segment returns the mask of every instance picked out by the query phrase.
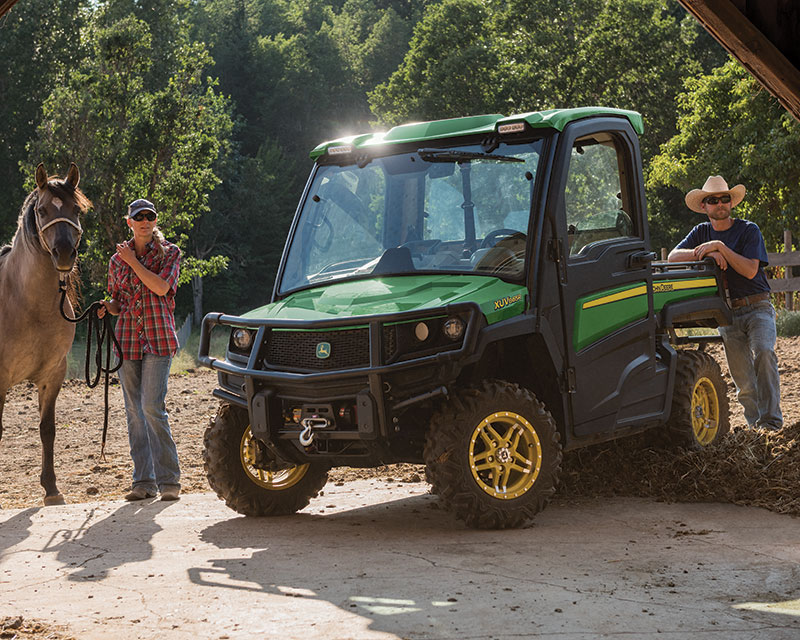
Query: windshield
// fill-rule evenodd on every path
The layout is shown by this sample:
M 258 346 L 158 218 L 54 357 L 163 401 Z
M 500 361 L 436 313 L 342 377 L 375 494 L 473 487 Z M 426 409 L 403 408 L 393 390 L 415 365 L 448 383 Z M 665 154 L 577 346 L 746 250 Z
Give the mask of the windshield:
M 526 242 L 532 191 L 539 162 L 542 140 L 519 144 L 502 144 L 489 154 L 477 144 L 444 149 L 422 148 L 414 152 L 376 158 L 363 165 L 319 165 L 289 248 L 279 293 L 318 283 L 366 275 L 382 275 L 432 272 L 475 273 L 517 280 L 524 276 Z

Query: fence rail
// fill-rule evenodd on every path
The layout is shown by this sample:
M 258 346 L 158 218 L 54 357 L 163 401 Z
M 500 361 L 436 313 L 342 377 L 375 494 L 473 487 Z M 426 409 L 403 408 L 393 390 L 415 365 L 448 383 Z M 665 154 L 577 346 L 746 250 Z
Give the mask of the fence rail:
M 800 291 L 800 277 L 793 277 L 792 271 L 792 267 L 796 266 L 800 266 L 800 252 L 796 251 L 792 251 L 792 233 L 788 230 L 784 230 L 784 251 L 779 253 L 768 253 L 768 258 L 770 267 L 784 267 L 784 278 L 768 278 L 769 287 L 773 293 L 782 293 L 785 297 L 785 308 L 792 311 L 794 307 L 794 291 Z
M 181 350 L 185 347 L 189 337 L 191 333 L 192 325 L 192 315 L 190 312 L 185 319 L 181 327 L 177 333 L 178 340 Z

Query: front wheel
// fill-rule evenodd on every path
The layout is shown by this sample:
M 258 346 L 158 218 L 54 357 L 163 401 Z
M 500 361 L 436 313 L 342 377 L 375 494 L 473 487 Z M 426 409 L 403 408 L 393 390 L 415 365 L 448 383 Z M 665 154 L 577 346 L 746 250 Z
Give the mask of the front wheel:
M 222 403 L 216 417 L 204 433 L 204 466 L 210 486 L 229 508 L 248 516 L 284 515 L 294 513 L 307 506 L 311 498 L 315 497 L 327 481 L 327 469 L 314 464 L 288 465 L 279 468 L 269 464 L 259 450 L 259 442 L 252 436 L 246 410 Z
M 687 350 L 679 352 L 676 372 L 671 415 L 666 427 L 666 435 L 668 444 L 696 449 L 701 449 L 717 443 L 730 430 L 727 387 L 718 364 L 710 355 L 704 352 Z
M 562 455 L 559 434 L 552 416 L 531 392 L 516 385 L 501 381 L 493 381 L 456 394 L 445 407 L 432 418 L 424 453 L 427 476 L 432 485 L 432 491 L 469 526 L 477 528 L 508 528 L 521 526 L 545 507 L 557 487 Z

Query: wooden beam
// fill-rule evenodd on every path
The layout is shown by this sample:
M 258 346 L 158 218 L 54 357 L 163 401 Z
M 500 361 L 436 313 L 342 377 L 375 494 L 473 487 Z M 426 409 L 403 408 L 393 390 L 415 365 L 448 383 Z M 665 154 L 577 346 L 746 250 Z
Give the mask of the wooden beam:
M 800 291 L 800 277 L 786 279 L 782 278 L 776 279 L 767 279 L 772 293 L 780 292 L 795 291 Z
M 0 17 L 6 14 L 11 8 L 18 0 L 0 0 Z
M 775 253 L 768 253 L 769 267 L 781 266 L 800 266 L 800 251 L 791 251 L 793 252 Z
M 800 122 L 800 71 L 778 49 L 730 0 L 678 0 L 724 48 L 728 51 Z

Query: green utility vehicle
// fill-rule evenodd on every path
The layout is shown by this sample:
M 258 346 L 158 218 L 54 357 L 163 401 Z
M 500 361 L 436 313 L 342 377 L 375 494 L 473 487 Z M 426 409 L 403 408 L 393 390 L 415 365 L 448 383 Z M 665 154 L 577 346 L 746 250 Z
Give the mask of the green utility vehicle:
M 220 410 L 205 435 L 205 464 L 210 485 L 232 509 L 250 516 L 286 514 L 302 509 L 325 483 L 331 466 L 371 467 L 396 462 L 424 463 L 432 491 L 470 527 L 495 528 L 519 526 L 543 508 L 557 488 L 563 451 L 652 429 L 669 442 L 701 447 L 714 443 L 729 428 L 726 388 L 717 363 L 680 329 L 726 325 L 731 319 L 719 273 L 714 263 L 659 264 L 650 249 L 638 137 L 644 129 L 636 112 L 594 107 L 529 113 L 515 116 L 487 115 L 397 126 L 385 133 L 354 136 L 322 144 L 310 153 L 315 162 L 289 234 L 269 304 L 240 316 L 211 313 L 204 318 L 199 359 L 219 373 Z M 208 356 L 209 335 L 217 324 L 230 328 L 230 339 L 225 360 Z

